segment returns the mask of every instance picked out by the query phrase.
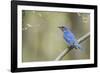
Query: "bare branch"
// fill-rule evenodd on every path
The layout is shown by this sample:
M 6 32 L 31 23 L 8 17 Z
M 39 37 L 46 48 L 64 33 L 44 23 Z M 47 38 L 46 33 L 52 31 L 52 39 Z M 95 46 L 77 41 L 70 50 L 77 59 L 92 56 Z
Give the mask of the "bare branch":
M 63 50 L 55 60 L 57 60 L 57 61 L 62 59 L 67 53 L 68 55 L 68 51 L 69 52 L 74 48 L 69 48 L 67 47 L 64 51 Z M 86 34 L 77 40 L 79 42 L 77 43 L 82 43 L 84 41 L 88 38 L 90 37 L 90 33 L 88 33 Z
M 88 33 L 82 37 L 76 41 L 78 41 L 78 43 L 81 43 L 85 40 L 90 37 L 90 33 Z

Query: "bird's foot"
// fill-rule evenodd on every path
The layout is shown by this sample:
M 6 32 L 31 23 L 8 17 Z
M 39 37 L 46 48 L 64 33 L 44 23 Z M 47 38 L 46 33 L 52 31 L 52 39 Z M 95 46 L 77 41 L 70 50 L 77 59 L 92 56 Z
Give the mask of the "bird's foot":
M 68 47 L 71 49 L 72 49 L 75 47 L 73 46 Z

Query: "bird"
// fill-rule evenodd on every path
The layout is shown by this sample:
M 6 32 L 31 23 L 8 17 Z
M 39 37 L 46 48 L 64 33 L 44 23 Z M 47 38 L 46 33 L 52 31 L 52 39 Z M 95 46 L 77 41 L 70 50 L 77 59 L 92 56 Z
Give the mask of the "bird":
M 76 39 L 74 35 L 70 29 L 68 27 L 64 26 L 60 26 L 57 28 L 61 29 L 61 30 L 63 33 L 63 37 L 68 46 L 69 46 L 70 50 L 68 52 L 72 49 L 74 48 L 77 49 L 83 49 Z

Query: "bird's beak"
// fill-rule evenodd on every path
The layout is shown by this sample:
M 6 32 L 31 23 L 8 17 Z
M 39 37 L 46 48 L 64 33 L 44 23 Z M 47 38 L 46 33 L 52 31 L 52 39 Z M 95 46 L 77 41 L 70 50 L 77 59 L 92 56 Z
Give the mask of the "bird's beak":
M 63 31 L 63 27 L 57 27 L 60 29 Z

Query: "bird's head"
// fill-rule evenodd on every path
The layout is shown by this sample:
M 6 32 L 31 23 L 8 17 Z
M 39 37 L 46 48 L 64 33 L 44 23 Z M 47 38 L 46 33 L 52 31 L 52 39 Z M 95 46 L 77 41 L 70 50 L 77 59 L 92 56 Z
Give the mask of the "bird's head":
M 68 29 L 64 26 L 59 26 L 58 28 L 62 30 L 63 31 Z

